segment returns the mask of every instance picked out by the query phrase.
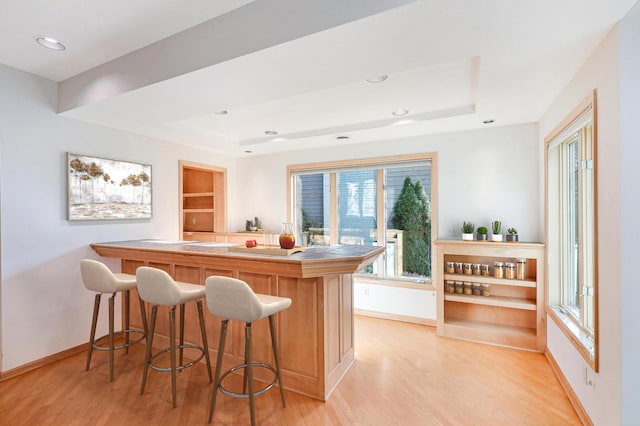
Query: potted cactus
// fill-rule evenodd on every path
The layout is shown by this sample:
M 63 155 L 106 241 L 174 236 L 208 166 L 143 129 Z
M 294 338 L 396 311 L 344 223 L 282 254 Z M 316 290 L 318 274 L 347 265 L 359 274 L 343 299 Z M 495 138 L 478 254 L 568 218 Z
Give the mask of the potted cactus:
M 488 241 L 488 229 L 485 227 L 478 227 L 477 232 L 477 237 L 478 241 Z
M 473 241 L 473 231 L 474 233 L 475 226 L 472 222 L 468 222 L 464 221 L 461 229 L 462 233 L 462 240 L 465 241 Z
M 497 242 L 501 242 L 502 240 L 502 234 L 500 233 L 501 227 L 501 222 L 499 221 L 493 221 L 492 224 L 492 229 L 493 233 L 492 237 L 492 241 Z
M 518 232 L 516 228 L 508 228 L 507 230 L 506 241 L 509 242 L 518 242 Z

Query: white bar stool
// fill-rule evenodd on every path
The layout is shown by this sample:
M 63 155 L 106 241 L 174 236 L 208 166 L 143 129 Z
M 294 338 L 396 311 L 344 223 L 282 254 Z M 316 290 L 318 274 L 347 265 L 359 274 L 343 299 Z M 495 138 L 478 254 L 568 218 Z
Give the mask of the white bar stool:
M 205 288 L 201 285 L 179 282 L 174 281 L 168 273 L 159 269 L 148 267 L 139 267 L 136 272 L 138 289 L 141 299 L 152 304 L 152 308 L 143 375 L 142 384 L 140 394 L 144 393 L 149 366 L 156 371 L 171 372 L 173 409 L 176 407 L 176 372 L 194 365 L 205 357 L 210 383 L 212 378 L 202 305 L 202 300 L 205 296 Z M 185 302 L 196 301 L 202 339 L 202 345 L 184 344 L 184 312 Z M 171 307 L 169 311 L 169 347 L 152 355 L 152 348 L 158 305 Z M 183 363 L 183 348 L 191 348 L 199 350 L 202 354 L 196 359 L 187 363 Z M 154 359 L 168 351 L 170 355 L 171 368 L 157 366 L 153 363 Z M 177 305 L 180 305 L 180 340 L 178 345 L 175 344 L 175 310 Z M 179 349 L 179 364 L 176 363 L 176 349 Z
M 110 381 L 114 381 L 114 350 L 125 349 L 126 354 L 130 345 L 140 342 L 146 335 L 147 325 L 144 304 L 141 299 L 139 301 L 144 330 L 134 329 L 129 329 L 130 297 L 130 290 L 136 288 L 136 276 L 122 273 L 115 274 L 105 265 L 98 261 L 84 258 L 80 263 L 81 274 L 84 285 L 88 290 L 96 292 L 92 322 L 88 347 L 88 353 L 85 371 L 89 370 L 93 349 L 104 351 L 109 351 L 110 375 Z M 109 300 L 109 334 L 95 340 L 95 336 L 101 297 L 102 293 L 113 293 Z M 125 305 L 124 312 L 124 329 L 114 333 L 114 300 L 117 292 L 123 292 Z M 125 344 L 115 346 L 114 337 L 118 334 L 124 334 Z M 129 333 L 140 333 L 143 335 L 137 340 L 130 343 Z M 109 342 L 108 346 L 99 346 L 97 342 L 108 336 Z
M 214 315 L 225 318 L 222 322 L 217 357 L 215 378 L 211 400 L 209 418 L 211 423 L 215 407 L 218 389 L 225 395 L 237 398 L 249 398 L 250 406 L 251 424 L 255 426 L 255 408 L 254 397 L 263 394 L 274 386 L 277 379 L 280 391 L 283 407 L 285 407 L 285 400 L 282 384 L 279 359 L 274 321 L 274 317 L 276 313 L 290 307 L 292 301 L 288 298 L 259 294 L 254 293 L 246 282 L 228 277 L 212 276 L 206 279 L 205 284 L 208 309 Z M 232 368 L 221 375 L 223 356 L 228 324 L 229 320 L 236 320 L 245 322 L 245 362 Z M 253 362 L 252 355 L 252 322 L 266 317 L 270 318 L 269 323 L 275 363 L 275 369 L 271 365 Z M 247 373 L 244 377 L 244 387 L 242 395 L 232 392 L 223 387 L 222 382 L 227 376 L 239 369 L 246 369 Z M 254 392 L 253 381 L 253 367 L 265 368 L 274 372 L 274 378 L 266 387 Z M 248 383 L 248 394 L 244 392 Z

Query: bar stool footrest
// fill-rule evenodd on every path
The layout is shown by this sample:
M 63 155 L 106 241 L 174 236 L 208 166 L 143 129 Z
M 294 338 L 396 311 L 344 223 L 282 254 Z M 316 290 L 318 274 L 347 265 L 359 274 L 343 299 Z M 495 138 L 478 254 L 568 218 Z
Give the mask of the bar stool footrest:
M 238 398 L 249 398 L 250 395 L 247 393 L 235 393 L 228 390 L 223 387 L 222 383 L 227 376 L 231 374 L 240 369 L 245 369 L 249 366 L 245 362 L 244 364 L 240 364 L 228 370 L 220 377 L 218 387 L 221 392 L 226 395 L 231 397 Z M 254 392 L 254 396 L 258 396 L 264 393 L 273 388 L 276 382 L 277 378 L 276 369 L 272 366 L 267 364 L 255 362 L 251 365 L 255 367 L 264 368 L 270 370 L 274 375 L 274 379 L 263 388 Z
M 115 350 L 123 349 L 129 347 L 142 341 L 146 337 L 144 330 L 136 329 L 130 329 L 124 330 L 114 332 L 114 337 L 126 333 L 139 333 L 143 335 L 136 340 L 128 343 L 124 343 L 120 345 L 116 345 L 112 348 Z M 92 346 L 95 349 L 101 351 L 106 351 L 110 350 L 109 346 L 101 346 L 96 343 L 93 343 Z M 107 334 L 95 340 L 94 342 L 97 342 L 101 340 L 109 337 L 109 335 Z
M 179 345 L 175 347 L 175 350 L 191 348 L 200 351 L 200 354 L 198 358 L 192 361 L 176 366 L 176 372 L 192 366 L 199 362 L 205 355 L 205 351 L 203 346 L 192 344 L 185 344 L 183 345 Z M 153 361 L 154 359 L 171 351 L 171 347 L 167 347 L 151 356 L 149 363 L 149 367 L 157 371 L 166 372 L 170 372 L 172 368 L 168 367 L 161 367 L 154 364 Z

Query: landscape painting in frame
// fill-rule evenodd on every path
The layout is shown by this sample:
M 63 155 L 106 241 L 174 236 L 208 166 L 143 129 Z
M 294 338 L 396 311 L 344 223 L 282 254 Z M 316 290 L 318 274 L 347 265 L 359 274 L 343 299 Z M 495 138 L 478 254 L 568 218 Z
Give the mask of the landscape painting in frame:
M 73 221 L 84 220 L 150 219 L 152 215 L 152 177 L 150 165 L 107 159 L 80 154 L 68 153 L 67 158 L 68 190 L 68 219 Z

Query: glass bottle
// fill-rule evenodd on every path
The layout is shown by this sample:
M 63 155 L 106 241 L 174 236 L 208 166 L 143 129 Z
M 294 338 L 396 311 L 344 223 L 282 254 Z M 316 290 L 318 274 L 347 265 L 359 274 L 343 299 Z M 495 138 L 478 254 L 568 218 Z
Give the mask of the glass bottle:
M 286 249 L 291 249 L 295 247 L 295 239 L 293 223 L 282 223 L 281 231 L 279 237 L 279 243 L 281 248 Z
M 521 258 L 517 260 L 516 267 L 516 279 L 521 280 L 525 280 L 526 278 L 526 258 Z

